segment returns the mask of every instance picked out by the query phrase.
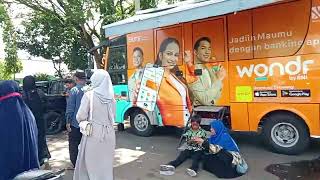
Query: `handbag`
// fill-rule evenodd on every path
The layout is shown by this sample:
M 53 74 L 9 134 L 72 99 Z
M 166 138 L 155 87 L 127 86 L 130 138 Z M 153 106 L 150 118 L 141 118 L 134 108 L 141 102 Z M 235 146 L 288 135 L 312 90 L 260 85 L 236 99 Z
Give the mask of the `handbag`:
M 14 178 L 13 180 L 49 180 L 47 179 L 54 180 L 62 180 L 64 175 L 64 170 L 65 169 L 54 172 L 56 171 L 46 170 L 42 170 L 34 169 L 32 170 L 26 171 L 19 174 L 15 177 Z
M 86 120 L 84 121 L 82 121 L 79 123 L 80 131 L 84 136 L 91 136 L 92 134 L 92 123 Z
M 91 92 L 90 97 L 90 103 L 89 101 L 90 105 L 89 114 L 89 119 L 88 119 L 84 121 L 82 121 L 79 123 L 80 131 L 84 136 L 91 136 L 92 134 L 93 129 L 92 124 L 90 121 L 92 121 L 93 111 L 92 113 L 93 109 L 93 92 Z
M 236 171 L 240 174 L 245 174 L 248 170 L 248 165 L 243 158 L 242 158 L 241 162 L 237 165 L 236 166 Z

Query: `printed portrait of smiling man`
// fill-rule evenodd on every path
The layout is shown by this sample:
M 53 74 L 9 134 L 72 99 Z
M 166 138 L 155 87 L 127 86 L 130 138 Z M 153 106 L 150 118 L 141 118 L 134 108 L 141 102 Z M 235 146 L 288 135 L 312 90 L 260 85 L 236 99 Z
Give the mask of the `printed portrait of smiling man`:
M 194 105 L 214 105 L 216 101 L 220 98 L 222 90 L 222 81 L 225 77 L 226 73 L 225 69 L 220 65 L 212 67 L 208 64 L 216 60 L 216 58 L 212 56 L 212 43 L 210 38 L 206 37 L 201 37 L 195 42 L 194 47 L 194 65 L 191 61 L 191 53 L 186 51 L 184 60 L 187 65 L 188 73 L 187 83 L 190 90 L 192 92 L 193 98 L 192 100 Z M 201 70 L 201 74 L 195 74 L 196 69 L 197 71 Z

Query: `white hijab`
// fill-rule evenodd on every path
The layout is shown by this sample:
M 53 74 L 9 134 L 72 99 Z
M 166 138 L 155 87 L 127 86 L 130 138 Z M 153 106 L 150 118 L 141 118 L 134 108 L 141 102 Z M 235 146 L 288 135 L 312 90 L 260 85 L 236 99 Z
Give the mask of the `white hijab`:
M 93 88 L 93 91 L 98 97 L 102 103 L 108 103 L 114 99 L 114 94 L 112 82 L 110 76 L 108 72 L 102 69 L 96 69 L 90 79 L 91 80 L 91 84 Z

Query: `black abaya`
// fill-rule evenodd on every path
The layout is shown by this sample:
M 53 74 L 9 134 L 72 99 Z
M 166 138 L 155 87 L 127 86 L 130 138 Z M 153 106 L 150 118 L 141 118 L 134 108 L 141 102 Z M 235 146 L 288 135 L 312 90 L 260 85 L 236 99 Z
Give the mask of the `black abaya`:
M 206 153 L 204 156 L 203 163 L 203 169 L 212 173 L 218 177 L 219 178 L 233 178 L 241 176 L 236 170 L 236 166 L 232 163 L 233 159 L 233 155 L 229 152 L 223 149 L 221 149 L 218 153 L 214 154 L 210 153 Z M 209 144 L 207 140 L 203 145 L 207 152 L 209 151 Z
M 37 90 L 35 84 L 35 80 L 33 76 L 28 76 L 23 79 L 23 88 L 24 92 L 23 96 L 24 100 L 28 106 L 31 110 L 35 117 L 38 130 L 38 155 L 41 166 L 42 165 L 45 158 L 49 159 L 51 157 L 48 148 L 46 141 L 46 123 L 44 119 L 44 114 L 46 110 L 45 105 L 46 100 L 44 94 L 41 90 Z

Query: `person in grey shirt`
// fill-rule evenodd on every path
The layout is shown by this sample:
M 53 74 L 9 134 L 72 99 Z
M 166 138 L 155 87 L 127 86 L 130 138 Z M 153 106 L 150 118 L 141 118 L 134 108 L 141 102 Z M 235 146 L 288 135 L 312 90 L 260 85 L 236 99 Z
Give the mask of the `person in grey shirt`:
M 67 102 L 66 115 L 66 126 L 68 133 L 69 147 L 69 151 L 70 159 L 74 167 L 75 167 L 77 157 L 78 153 L 78 147 L 80 143 L 82 135 L 80 131 L 79 125 L 76 119 L 76 115 L 80 106 L 81 100 L 83 96 L 86 83 L 86 76 L 84 72 L 85 71 L 77 71 L 74 76 L 76 84 L 76 86 L 71 89 L 69 95 Z

